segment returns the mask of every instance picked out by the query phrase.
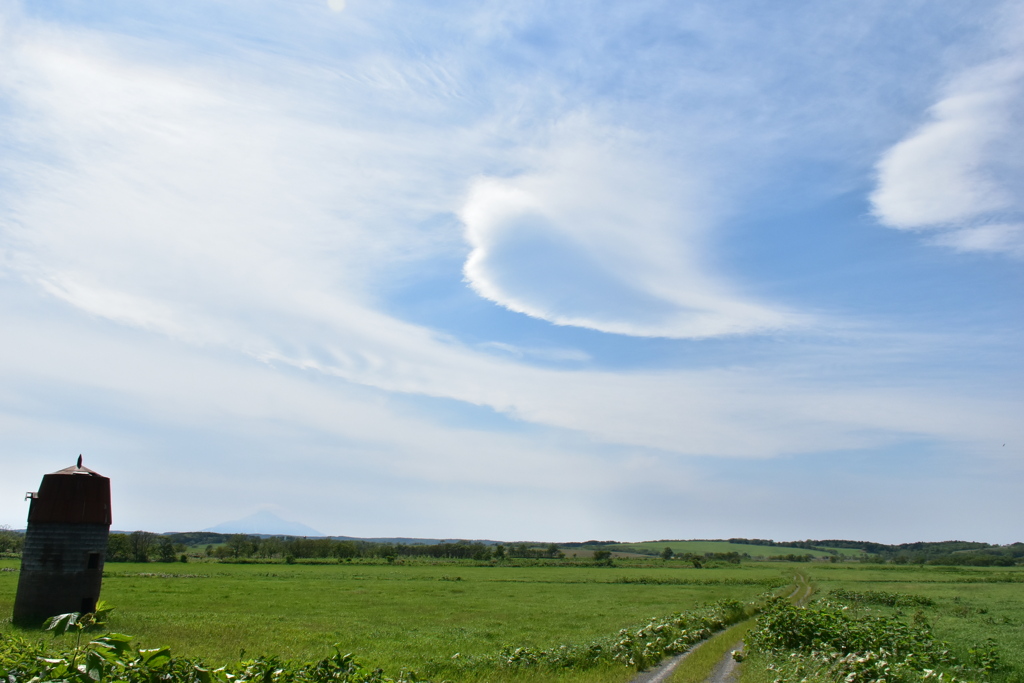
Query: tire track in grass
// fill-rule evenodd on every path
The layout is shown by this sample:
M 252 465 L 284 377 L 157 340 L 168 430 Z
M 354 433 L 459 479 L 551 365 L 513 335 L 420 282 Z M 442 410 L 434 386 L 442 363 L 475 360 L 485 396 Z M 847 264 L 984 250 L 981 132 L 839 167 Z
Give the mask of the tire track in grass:
M 744 647 L 743 636 L 755 624 L 752 617 L 709 638 L 687 652 L 668 659 L 652 669 L 636 676 L 630 683 L 731 683 L 738 678 L 739 664 L 732 655 Z M 799 606 L 807 603 L 814 590 L 805 574 L 798 572 L 794 574 L 794 588 L 786 598 Z
M 665 683 L 671 680 L 674 683 L 725 683 L 734 674 L 737 664 L 732 656 L 733 652 L 743 648 L 743 635 L 754 625 L 751 618 L 732 626 L 700 643 L 686 652 L 667 659 L 650 669 L 639 673 L 630 683 Z M 794 577 L 795 587 L 786 598 L 792 601 L 806 601 L 813 590 L 803 574 L 798 572 Z M 686 662 L 683 671 L 678 668 Z
M 735 652 L 741 651 L 744 645 L 742 640 L 733 645 L 717 664 L 709 677 L 705 679 L 705 683 L 732 683 L 738 679 L 739 671 L 739 663 L 733 656 Z
M 700 643 L 687 652 L 670 658 L 648 671 L 641 672 L 630 683 L 663 683 L 669 681 L 676 683 L 701 683 L 721 664 L 723 651 L 731 656 L 731 652 L 741 646 L 743 636 L 753 625 L 753 619 L 748 619 L 720 632 Z
M 696 651 L 696 648 L 682 654 L 671 657 L 650 670 L 641 672 L 631 680 L 631 683 L 662 683 L 668 680 L 678 666 L 689 656 Z
M 738 679 L 740 663 L 734 658 L 734 653 L 743 649 L 745 644 L 741 637 L 721 657 L 710 674 L 704 679 L 704 683 L 733 683 Z M 798 572 L 793 576 L 796 586 L 787 598 L 795 605 L 800 606 L 806 605 L 815 590 L 804 573 Z M 673 679 L 672 683 L 691 683 L 680 677 Z M 753 626 L 753 619 L 743 622 L 748 625 L 744 632 Z

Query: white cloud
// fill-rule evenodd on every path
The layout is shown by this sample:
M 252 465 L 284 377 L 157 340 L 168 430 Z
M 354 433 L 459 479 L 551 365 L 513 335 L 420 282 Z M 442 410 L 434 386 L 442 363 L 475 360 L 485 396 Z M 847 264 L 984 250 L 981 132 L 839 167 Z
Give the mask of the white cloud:
M 472 250 L 464 265 L 465 278 L 480 295 L 515 311 L 556 323 L 627 335 L 694 338 L 779 330 L 807 323 L 809 319 L 784 309 L 762 304 L 736 292 L 703 266 L 708 234 L 718 207 L 706 183 L 672 170 L 632 135 L 592 124 L 585 116 L 571 116 L 550 132 L 551 144 L 528 156 L 533 168 L 508 178 L 478 178 L 460 212 Z
M 548 347 L 526 347 L 500 342 L 486 342 L 477 346 L 486 351 L 495 351 L 501 354 L 517 358 L 534 359 L 549 361 L 587 362 L 593 360 L 591 355 L 579 349 Z
M 1018 49 L 1015 53 L 962 72 L 948 86 L 946 95 L 930 109 L 930 120 L 885 153 L 877 165 L 878 185 L 871 197 L 875 213 L 884 224 L 897 229 L 936 231 L 942 233 L 929 242 L 965 251 L 987 251 L 1021 255 L 1019 221 L 1024 211 L 1021 189 L 1024 184 L 1024 103 L 1024 54 Z
M 1024 257 L 1024 224 L 996 224 L 945 231 L 928 240 L 934 244 L 947 247 L 963 252 L 1002 252 L 1018 257 Z

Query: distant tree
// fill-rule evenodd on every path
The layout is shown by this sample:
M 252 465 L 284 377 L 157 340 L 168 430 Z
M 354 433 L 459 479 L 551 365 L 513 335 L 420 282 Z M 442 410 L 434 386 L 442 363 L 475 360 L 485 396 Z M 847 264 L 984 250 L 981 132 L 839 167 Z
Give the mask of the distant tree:
M 5 525 L 0 525 L 0 552 L 7 553 L 19 553 L 23 545 L 24 535 L 11 530 L 9 526 Z
M 132 532 L 128 537 L 130 552 L 132 560 L 136 562 L 148 562 L 156 540 L 156 535 L 152 533 L 140 530 Z
M 255 554 L 260 557 L 267 558 L 282 556 L 286 553 L 286 547 L 285 540 L 280 537 L 271 537 L 258 540 Z
M 129 535 L 116 533 L 108 535 L 108 540 L 106 556 L 106 561 L 113 562 L 127 562 L 133 560 L 133 553 Z
M 228 556 L 236 558 L 243 558 L 251 557 L 255 552 L 257 547 L 254 539 L 244 534 L 233 534 L 228 539 L 225 546 Z
M 333 553 L 339 560 L 343 559 L 349 559 L 359 556 L 359 548 L 356 542 L 352 541 L 339 541 L 334 544 Z
M 665 547 L 663 551 L 659 554 L 661 558 L 666 561 L 670 559 L 675 555 L 671 547 Z
M 593 558 L 596 563 L 611 563 L 611 551 L 607 550 L 595 550 L 593 553 Z
M 501 560 L 505 559 L 506 555 L 505 548 L 503 545 L 499 544 L 494 547 L 493 555 L 496 560 Z
M 176 561 L 175 545 L 171 539 L 165 536 L 161 536 L 157 543 L 157 549 L 160 562 L 172 562 Z

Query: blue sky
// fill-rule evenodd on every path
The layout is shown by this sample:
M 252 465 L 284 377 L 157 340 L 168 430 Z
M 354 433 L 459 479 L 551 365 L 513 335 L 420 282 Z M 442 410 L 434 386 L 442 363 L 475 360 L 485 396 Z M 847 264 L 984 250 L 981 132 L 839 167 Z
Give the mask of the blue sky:
M 24 492 L 77 457 L 114 480 L 116 529 L 195 530 L 266 509 L 331 534 L 553 540 L 744 537 L 1018 541 L 1024 505 L 1024 404 L 1021 353 L 1024 289 L 1024 14 L 1019 3 L 516 2 L 0 2 L 0 524 L 24 525 Z

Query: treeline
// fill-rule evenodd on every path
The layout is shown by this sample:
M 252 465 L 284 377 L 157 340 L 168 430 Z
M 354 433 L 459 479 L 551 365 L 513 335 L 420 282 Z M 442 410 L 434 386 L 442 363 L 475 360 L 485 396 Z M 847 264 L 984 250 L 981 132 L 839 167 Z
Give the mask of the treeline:
M 852 548 L 861 550 L 870 555 L 871 561 L 883 561 L 896 564 L 922 564 L 948 566 L 1011 566 L 1024 562 L 1024 542 L 1005 546 L 956 540 L 939 542 L 919 542 L 889 545 L 876 543 L 839 540 L 810 541 L 810 542 L 835 547 Z
M 200 554 L 221 560 L 324 559 L 341 560 L 359 558 L 371 558 L 392 560 L 402 557 L 429 557 L 443 559 L 469 559 L 483 561 L 517 558 L 559 558 L 564 557 L 556 543 L 538 548 L 523 544 L 505 546 L 465 541 L 424 544 L 378 543 L 369 541 L 281 536 L 266 537 L 242 534 L 218 535 L 203 538 L 217 543 L 209 543 Z M 137 531 L 130 534 L 111 534 L 108 543 L 107 562 L 188 561 L 188 547 L 178 539 L 196 540 L 193 534 L 173 534 L 162 536 L 142 531 Z
M 1024 563 L 1024 543 L 1016 543 L 1008 546 L 992 546 L 946 553 L 908 550 L 897 552 L 887 560 L 896 564 L 920 564 L 954 566 L 1012 566 Z
M 713 552 L 709 552 L 701 554 L 693 553 L 684 553 L 678 554 L 671 552 L 671 548 L 666 548 L 660 555 L 664 560 L 673 559 L 680 560 L 691 563 L 695 568 L 699 568 L 724 564 L 740 564 L 742 559 L 745 557 L 749 560 L 749 555 L 743 556 L 735 552 L 721 553 Z
M 431 544 L 378 542 L 365 540 L 236 534 L 231 535 L 212 532 L 192 532 L 161 535 L 143 531 L 110 534 L 106 560 L 112 562 L 182 561 L 203 556 L 225 560 L 386 558 L 425 557 L 484 561 L 526 558 L 563 558 L 562 548 L 617 546 L 616 541 L 593 541 L 541 545 L 525 543 L 498 544 L 464 541 Z M 967 541 L 920 542 L 893 545 L 870 542 L 836 539 L 781 542 L 763 539 L 729 538 L 728 543 L 791 548 L 829 553 L 833 562 L 839 559 L 837 548 L 859 549 L 867 562 L 959 566 L 1010 566 L 1024 564 L 1024 542 L 1003 546 Z M 649 554 L 707 566 L 711 563 L 737 563 L 750 557 L 745 553 L 673 553 L 666 547 L 661 553 L 653 549 Z M 0 526 L 0 554 L 17 555 L 22 551 L 25 533 Z M 804 553 L 791 553 L 770 558 L 782 561 L 811 561 L 813 557 Z M 670 539 L 658 542 L 680 542 Z
M 187 561 L 187 546 L 176 542 L 169 536 L 160 535 L 144 531 L 136 531 L 129 534 L 119 533 L 111 533 L 108 537 L 108 541 L 106 557 L 106 562 L 147 562 L 153 560 L 166 562 L 181 561 Z
M 24 534 L 12 530 L 6 526 L 0 526 L 0 553 L 11 554 L 20 553 L 24 542 Z
M 728 543 L 764 546 L 799 548 L 824 552 L 838 548 L 855 549 L 870 554 L 882 555 L 888 553 L 906 552 L 949 553 L 958 551 L 1000 547 L 985 543 L 960 541 L 926 542 L 918 542 L 895 545 L 890 545 L 872 542 L 835 539 L 780 542 L 766 539 L 729 538 Z
M 837 548 L 855 549 L 865 553 L 870 561 L 880 561 L 898 564 L 922 564 L 952 566 L 1012 566 L 1024 561 L 1024 542 L 1003 546 L 979 542 L 957 541 L 929 542 L 917 542 L 891 545 L 871 542 L 835 539 L 782 542 L 760 539 L 730 538 L 729 543 L 754 545 L 799 548 L 835 554 Z M 789 555 L 779 559 L 790 559 Z
M 592 540 L 581 542 L 568 542 L 560 543 L 561 547 L 570 548 L 577 548 L 593 546 L 598 546 L 619 545 L 620 542 L 613 540 L 604 541 Z
M 961 551 L 1001 547 L 979 542 L 955 541 L 931 542 L 917 542 L 892 545 L 860 541 L 838 540 L 833 539 L 829 540 L 805 541 L 809 543 L 837 548 L 847 548 L 858 549 L 870 554 L 885 556 L 893 555 L 903 552 L 910 552 L 923 553 L 936 556 Z
M 516 545 L 489 545 L 484 543 L 464 541 L 429 544 L 378 543 L 369 541 L 322 538 L 270 537 L 266 538 L 237 534 L 229 537 L 224 545 L 208 547 L 207 555 L 223 559 L 259 558 L 265 559 L 280 558 L 340 559 L 359 558 L 392 559 L 402 557 L 428 557 L 440 559 L 470 559 L 480 561 L 499 560 L 509 558 L 557 558 L 563 556 L 555 543 L 542 548 L 531 547 L 524 543 Z

